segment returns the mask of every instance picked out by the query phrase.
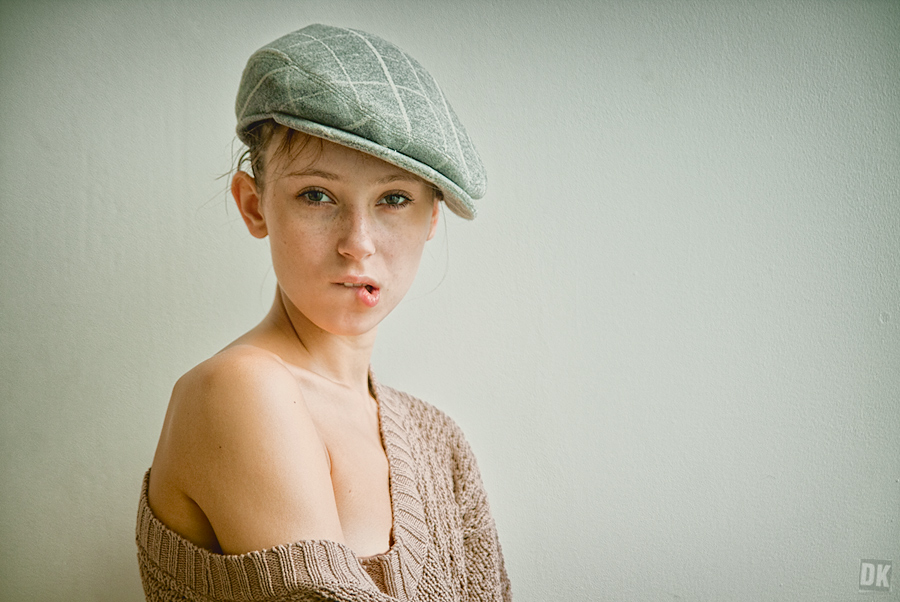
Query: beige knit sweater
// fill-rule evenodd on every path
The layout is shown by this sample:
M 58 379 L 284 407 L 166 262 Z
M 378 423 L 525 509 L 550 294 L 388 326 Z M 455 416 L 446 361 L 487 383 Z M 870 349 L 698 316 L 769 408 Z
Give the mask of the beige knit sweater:
M 379 406 L 381 429 L 389 465 L 389 483 L 393 514 L 393 544 L 386 554 L 360 559 L 346 546 L 329 540 L 301 541 L 241 555 L 220 555 L 197 547 L 169 529 L 154 516 L 146 501 L 150 471 L 145 476 L 139 505 L 136 536 L 141 574 L 147 601 L 251 601 L 288 602 L 331 600 L 337 601 L 397 602 L 508 601 L 512 598 L 496 531 L 473 454 L 457 425 L 439 410 L 406 394 L 372 382 Z

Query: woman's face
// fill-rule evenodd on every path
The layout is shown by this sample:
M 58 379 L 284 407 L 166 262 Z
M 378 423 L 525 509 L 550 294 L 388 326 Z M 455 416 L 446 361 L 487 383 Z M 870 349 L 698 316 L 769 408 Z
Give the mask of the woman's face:
M 419 177 L 367 154 L 327 141 L 312 140 L 299 154 L 288 152 L 273 153 L 283 135 L 279 133 L 269 145 L 269 159 L 265 162 L 264 185 L 258 204 L 256 223 L 244 216 L 253 235 L 269 237 L 275 273 L 286 302 L 291 304 L 308 320 L 325 331 L 340 335 L 357 335 L 369 332 L 398 304 L 413 282 L 425 244 L 435 233 L 439 209 L 433 188 Z

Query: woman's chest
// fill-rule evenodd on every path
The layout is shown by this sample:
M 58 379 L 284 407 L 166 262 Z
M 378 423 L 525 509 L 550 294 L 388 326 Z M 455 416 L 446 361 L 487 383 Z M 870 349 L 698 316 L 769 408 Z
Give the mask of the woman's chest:
M 391 545 L 392 511 L 389 484 L 389 463 L 383 446 L 376 412 L 336 412 L 332 410 L 315 417 L 318 430 L 328 453 L 332 483 L 338 515 L 347 545 L 359 556 L 368 556 L 386 552 Z

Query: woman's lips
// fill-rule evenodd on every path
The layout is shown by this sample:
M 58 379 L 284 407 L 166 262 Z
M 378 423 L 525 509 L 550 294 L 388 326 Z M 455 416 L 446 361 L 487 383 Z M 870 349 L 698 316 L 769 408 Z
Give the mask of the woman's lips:
M 355 289 L 357 298 L 368 307 L 374 307 L 378 303 L 380 296 L 380 288 L 373 283 L 362 280 L 358 282 L 340 282 L 343 287 Z

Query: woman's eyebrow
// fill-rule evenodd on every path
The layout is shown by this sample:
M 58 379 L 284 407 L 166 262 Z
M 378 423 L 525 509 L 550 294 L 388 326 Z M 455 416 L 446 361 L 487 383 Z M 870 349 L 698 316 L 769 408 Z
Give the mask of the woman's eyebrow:
M 340 175 L 327 171 L 316 169 L 303 169 L 286 173 L 285 176 L 290 177 L 317 177 L 329 180 L 335 181 L 343 179 Z M 390 174 L 378 179 L 374 184 L 381 185 L 397 181 L 405 181 L 413 183 L 423 182 L 421 178 L 413 174 L 398 172 Z
M 284 174 L 289 177 L 318 177 L 330 180 L 338 180 L 342 178 L 336 174 L 330 172 L 314 169 L 303 169 L 305 170 L 294 171 Z
M 419 177 L 409 173 L 396 173 L 394 174 L 390 174 L 376 181 L 377 184 L 384 184 L 396 181 L 406 181 L 416 183 L 424 181 Z

